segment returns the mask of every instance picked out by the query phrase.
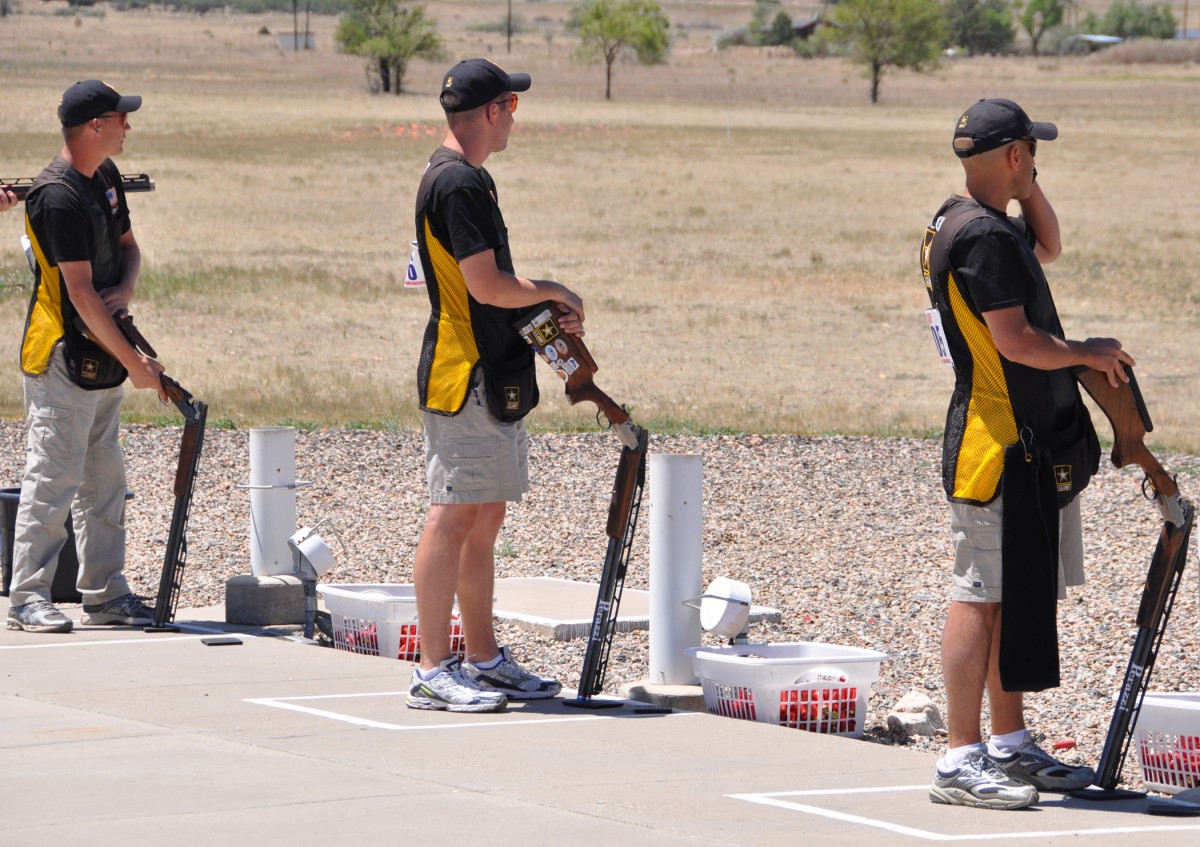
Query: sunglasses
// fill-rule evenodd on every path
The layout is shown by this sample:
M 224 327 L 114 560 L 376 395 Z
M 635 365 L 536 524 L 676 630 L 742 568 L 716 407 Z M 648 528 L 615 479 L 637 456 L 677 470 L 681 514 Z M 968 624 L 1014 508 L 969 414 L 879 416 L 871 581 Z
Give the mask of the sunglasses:
M 518 102 L 518 95 L 514 92 L 502 100 L 492 101 L 494 104 L 506 106 L 510 113 L 516 113 Z

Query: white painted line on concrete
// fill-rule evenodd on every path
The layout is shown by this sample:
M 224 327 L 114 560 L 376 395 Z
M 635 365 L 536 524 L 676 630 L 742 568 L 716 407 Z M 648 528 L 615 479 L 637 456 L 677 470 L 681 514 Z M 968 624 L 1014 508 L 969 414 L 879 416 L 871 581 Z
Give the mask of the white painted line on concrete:
M 368 719 L 344 713 L 302 705 L 296 701 L 325 700 L 371 697 L 391 697 L 406 696 L 406 691 L 392 691 L 350 694 L 318 695 L 287 697 L 248 698 L 243 702 L 302 713 L 359 726 L 395 731 L 408 731 L 462 729 L 481 727 L 521 727 L 533 725 L 613 719 L 619 715 L 607 714 L 592 714 L 557 717 L 527 718 L 521 717 L 520 710 L 488 715 L 487 719 L 470 721 L 462 720 L 446 724 L 406 725 Z M 639 715 L 625 714 L 618 716 L 624 718 L 661 717 L 680 717 L 698 713 L 676 712 L 671 714 Z
M 1023 840 L 1057 837 L 1085 837 L 1103 835 L 1124 835 L 1142 833 L 1186 831 L 1200 831 L 1200 824 L 1116 827 L 1100 827 L 1088 829 L 948 834 L 919 829 L 887 821 L 855 815 L 781 799 L 788 797 L 807 797 L 912 791 L 928 791 L 928 784 L 869 788 L 835 789 L 727 795 L 731 798 L 811 814 L 845 822 L 881 829 L 898 834 L 933 841 L 977 841 L 998 839 Z
M 167 636 L 135 637 L 124 639 L 102 640 L 74 640 L 22 645 L 0 645 L 0 651 L 7 650 L 80 648 L 96 646 L 119 645 L 135 645 L 187 641 L 193 641 L 207 636 L 203 635 L 169 635 Z M 211 633 L 222 632 L 219 630 L 207 630 L 199 630 L 204 633 Z

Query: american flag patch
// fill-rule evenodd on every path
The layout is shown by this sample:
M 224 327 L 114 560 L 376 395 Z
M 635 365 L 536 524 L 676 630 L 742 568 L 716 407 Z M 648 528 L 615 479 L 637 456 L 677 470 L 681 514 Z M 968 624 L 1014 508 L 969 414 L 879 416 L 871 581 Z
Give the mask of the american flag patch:
M 115 187 L 109 187 L 105 193 L 105 195 L 109 203 L 111 208 L 116 209 L 118 201 L 117 200 L 117 193 Z

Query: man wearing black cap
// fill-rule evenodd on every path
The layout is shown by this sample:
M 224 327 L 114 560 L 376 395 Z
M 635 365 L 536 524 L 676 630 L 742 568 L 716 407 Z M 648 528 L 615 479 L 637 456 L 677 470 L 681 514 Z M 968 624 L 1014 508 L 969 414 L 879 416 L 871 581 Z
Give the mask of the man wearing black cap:
M 140 267 L 140 253 L 132 231 L 118 169 L 109 157 L 120 154 L 129 125 L 126 114 L 140 108 L 141 97 L 123 96 L 99 80 L 77 82 L 64 93 L 57 109 L 65 142 L 61 152 L 37 178 L 26 199 L 26 227 L 36 260 L 35 283 L 21 348 L 28 429 L 27 461 L 16 520 L 8 629 L 36 632 L 68 632 L 74 623 L 51 604 L 50 588 L 66 536 L 65 520 L 72 518 L 80 567 L 77 588 L 83 597 L 83 624 L 150 624 L 154 613 L 132 593 L 123 573 L 125 554 L 124 506 L 126 486 L 124 464 L 118 437 L 122 384 L 128 375 L 135 387 L 155 390 L 166 400 L 159 378 L 163 367 L 130 347 L 112 318 L 126 310 L 133 297 Z
M 413 671 L 407 703 L 410 708 L 478 712 L 503 710 L 508 699 L 553 698 L 562 686 L 525 671 L 496 640 L 492 614 L 495 542 L 509 501 L 520 501 L 528 486 L 527 441 L 523 418 L 538 400 L 533 353 L 512 324 L 529 307 L 549 300 L 557 304 L 561 329 L 582 336 L 584 315 L 581 298 L 557 282 L 516 276 L 494 181 L 483 165 L 490 154 L 506 149 L 520 93 L 531 87 L 529 74 L 511 74 L 484 58 L 460 62 L 445 75 L 439 98 L 449 123 L 445 141 L 432 155 L 416 196 L 416 233 L 431 306 L 418 371 L 419 400 L 423 413 L 431 505 L 413 568 L 421 633 L 421 665 Z M 456 593 L 467 647 L 465 663 L 452 653 L 448 627 Z
M 943 359 L 954 365 L 955 385 L 947 415 L 942 466 L 943 484 L 950 504 L 956 549 L 950 607 L 941 645 L 948 711 L 949 751 L 938 763 L 930 795 L 933 802 L 1001 809 L 1022 808 L 1038 801 L 1038 791 L 1067 791 L 1088 786 L 1095 777 L 1091 768 L 1066 766 L 1039 749 L 1025 726 L 1022 693 L 1058 685 L 1054 604 L 1070 586 L 1084 582 L 1078 494 L 1098 465 L 1099 445 L 1070 368 L 1081 364 L 1105 373 L 1115 387 L 1133 360 L 1116 339 L 1066 340 L 1042 267 L 1061 253 L 1057 218 L 1036 177 L 1037 144 L 1058 138 L 1054 124 L 1032 121 L 1012 100 L 992 99 L 979 101 L 960 115 L 951 143 L 966 172 L 966 191 L 947 200 L 933 218 L 922 245 L 921 266 L 932 307 L 928 314 Z M 980 726 L 984 691 L 990 704 L 992 736 L 985 745 Z M 1020 218 L 1005 213 L 1013 199 L 1020 205 Z

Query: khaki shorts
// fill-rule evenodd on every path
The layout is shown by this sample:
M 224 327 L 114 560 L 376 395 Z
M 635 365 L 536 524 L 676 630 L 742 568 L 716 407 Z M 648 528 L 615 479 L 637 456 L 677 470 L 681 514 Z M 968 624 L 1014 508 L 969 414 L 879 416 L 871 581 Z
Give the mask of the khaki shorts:
M 1000 603 L 1002 594 L 1001 527 L 1002 497 L 998 496 L 992 503 L 982 507 L 950 502 L 955 552 L 951 601 Z M 1076 496 L 1071 503 L 1059 510 L 1059 562 L 1058 599 L 1066 599 L 1066 586 L 1078 586 L 1084 583 L 1080 498 Z
M 425 412 L 423 416 L 426 445 L 427 475 L 431 504 L 474 504 L 506 501 L 519 502 L 528 488 L 528 463 L 527 432 L 523 421 L 504 423 L 494 418 L 488 410 L 481 372 L 477 372 L 476 380 L 461 411 L 453 417 Z

